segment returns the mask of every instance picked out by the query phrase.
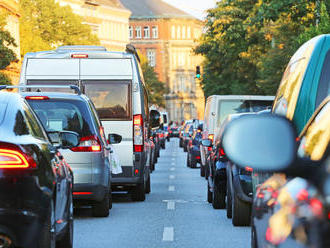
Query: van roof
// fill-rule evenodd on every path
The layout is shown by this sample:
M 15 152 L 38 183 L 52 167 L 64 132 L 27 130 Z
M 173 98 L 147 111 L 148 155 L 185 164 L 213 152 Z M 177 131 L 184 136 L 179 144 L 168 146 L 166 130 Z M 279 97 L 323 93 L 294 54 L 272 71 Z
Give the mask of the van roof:
M 270 96 L 254 95 L 212 95 L 207 98 L 207 102 L 208 101 L 212 99 L 223 100 L 258 100 L 269 100 L 271 101 L 275 99 L 275 97 L 274 96 Z

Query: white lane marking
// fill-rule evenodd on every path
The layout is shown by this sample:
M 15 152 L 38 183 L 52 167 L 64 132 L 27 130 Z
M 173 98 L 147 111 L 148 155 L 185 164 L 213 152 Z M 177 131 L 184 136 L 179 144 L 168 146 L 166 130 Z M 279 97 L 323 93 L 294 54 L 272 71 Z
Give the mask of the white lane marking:
M 172 162 L 171 164 L 172 166 L 176 164 Z
M 175 186 L 169 186 L 168 191 L 172 191 L 171 192 L 175 191 Z
M 170 242 L 174 241 L 174 228 L 172 227 L 164 227 L 163 236 L 163 241 L 170 241 Z
M 171 170 L 169 171 L 175 171 L 175 168 L 173 167 L 169 169 Z
M 175 158 L 173 156 L 172 161 L 175 161 Z
M 167 210 L 175 210 L 175 201 L 168 201 L 167 204 Z
M 172 180 L 175 179 L 175 175 L 170 175 L 169 178 L 170 179 Z

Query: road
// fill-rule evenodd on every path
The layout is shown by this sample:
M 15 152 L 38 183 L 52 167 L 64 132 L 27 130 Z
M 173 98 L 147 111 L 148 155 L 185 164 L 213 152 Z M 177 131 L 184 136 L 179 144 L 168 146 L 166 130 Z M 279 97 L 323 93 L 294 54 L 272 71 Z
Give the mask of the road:
M 172 138 L 170 142 L 166 144 L 166 149 L 161 151 L 161 155 L 156 165 L 156 169 L 152 174 L 151 191 L 144 202 L 132 202 L 127 194 L 115 194 L 113 207 L 108 218 L 92 218 L 90 209 L 76 209 L 75 215 L 74 248 L 101 248 L 105 247 L 126 248 L 161 248 L 176 247 L 184 248 L 201 247 L 205 248 L 212 247 L 250 247 L 250 227 L 233 227 L 230 220 L 226 218 L 225 210 L 214 210 L 206 200 L 206 180 L 199 176 L 199 169 L 191 169 L 186 166 L 186 154 L 178 145 L 178 139 Z

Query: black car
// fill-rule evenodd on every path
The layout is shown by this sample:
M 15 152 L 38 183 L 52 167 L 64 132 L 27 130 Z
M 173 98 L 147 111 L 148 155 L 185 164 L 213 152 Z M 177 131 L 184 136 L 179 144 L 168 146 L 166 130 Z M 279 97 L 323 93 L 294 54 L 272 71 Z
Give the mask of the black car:
M 170 137 L 179 137 L 179 127 L 177 126 L 173 126 L 175 127 L 171 127 L 169 133 Z
M 78 135 L 72 132 L 59 132 L 60 145 L 56 147 L 51 143 L 49 138 L 35 114 L 24 99 L 18 94 L 14 93 L 0 92 L 0 210 L 0 246 L 5 247 L 21 247 L 52 248 L 56 246 L 65 248 L 73 246 L 73 202 L 72 198 L 73 172 L 60 154 L 58 148 L 67 149 L 78 145 Z
M 202 126 L 198 128 L 200 129 L 195 130 L 194 133 L 188 143 L 187 156 L 187 166 L 192 168 L 196 168 L 197 167 L 197 163 L 201 163 L 200 145 L 202 140 L 202 134 L 201 132 Z

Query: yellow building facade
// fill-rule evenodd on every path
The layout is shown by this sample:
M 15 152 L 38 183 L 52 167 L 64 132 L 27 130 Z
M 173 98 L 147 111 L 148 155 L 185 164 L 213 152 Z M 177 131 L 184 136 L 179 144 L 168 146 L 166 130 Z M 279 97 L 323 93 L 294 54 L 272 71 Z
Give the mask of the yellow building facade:
M 20 60 L 20 49 L 19 26 L 19 21 L 20 15 L 19 0 L 0 0 L 0 13 L 4 13 L 7 17 L 7 25 L 5 26 L 5 30 L 7 30 L 15 40 L 17 46 L 15 47 L 11 47 L 12 50 L 16 53 L 16 57 Z M 11 80 L 13 84 L 17 84 L 19 80 L 20 66 L 19 62 L 13 62 L 3 71 Z
M 119 0 L 56 0 L 61 6 L 65 6 L 69 5 L 72 9 L 74 13 L 79 15 L 83 17 L 85 23 L 90 26 L 94 34 L 96 34 L 100 40 L 101 45 L 105 46 L 108 50 L 115 51 L 124 51 L 127 43 L 129 43 L 128 33 L 129 19 L 131 12 L 123 6 Z

